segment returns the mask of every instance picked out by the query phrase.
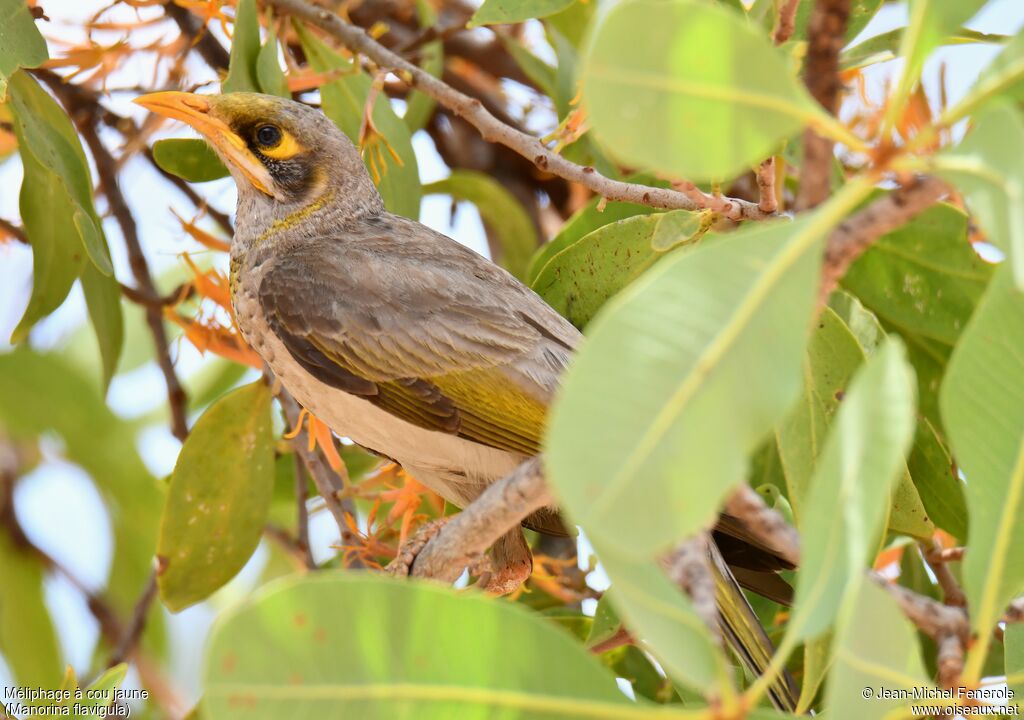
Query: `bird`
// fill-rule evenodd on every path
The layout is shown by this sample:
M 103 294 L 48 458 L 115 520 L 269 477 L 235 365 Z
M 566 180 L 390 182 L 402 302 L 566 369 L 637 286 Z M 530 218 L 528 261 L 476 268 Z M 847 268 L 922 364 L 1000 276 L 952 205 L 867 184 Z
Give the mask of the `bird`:
M 297 401 L 339 435 L 402 466 L 412 476 L 454 504 L 463 508 L 486 488 L 541 451 L 545 419 L 562 377 L 583 341 L 583 334 L 517 278 L 478 253 L 417 221 L 387 212 L 356 146 L 317 108 L 287 99 L 254 93 L 209 95 L 164 90 L 135 99 L 142 107 L 193 126 L 224 161 L 238 188 L 235 234 L 230 245 L 230 290 L 238 330 Z M 774 573 L 792 567 L 746 533 L 738 520 L 725 518 L 716 529 L 715 538 L 750 584 L 763 583 L 762 593 L 784 600 L 787 586 Z M 749 665 L 771 657 L 770 643 L 730 572 L 717 589 L 731 599 L 720 604 L 725 630 Z M 493 589 L 503 593 L 515 588 L 531 573 L 532 559 L 521 530 L 515 527 L 492 547 Z M 542 533 L 562 536 L 568 532 L 555 506 L 528 516 L 522 525 Z M 794 695 L 791 685 L 774 694 Z

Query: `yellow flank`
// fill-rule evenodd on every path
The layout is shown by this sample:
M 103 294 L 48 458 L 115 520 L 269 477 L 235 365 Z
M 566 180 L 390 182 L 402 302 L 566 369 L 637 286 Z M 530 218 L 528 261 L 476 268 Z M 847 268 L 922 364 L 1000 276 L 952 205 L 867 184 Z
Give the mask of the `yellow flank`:
M 297 141 L 292 134 L 282 129 L 282 139 L 274 148 L 260 148 L 260 153 L 265 156 L 277 160 L 287 160 L 307 149 Z
M 335 194 L 333 190 L 328 190 L 307 205 L 276 221 L 255 240 L 254 245 L 262 244 L 266 240 L 280 232 L 287 230 L 297 225 L 328 204 L 333 200 Z

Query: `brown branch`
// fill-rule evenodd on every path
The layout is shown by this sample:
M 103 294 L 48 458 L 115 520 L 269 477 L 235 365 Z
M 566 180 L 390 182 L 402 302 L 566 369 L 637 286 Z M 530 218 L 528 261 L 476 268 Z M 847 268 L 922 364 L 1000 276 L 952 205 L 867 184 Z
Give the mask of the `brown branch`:
M 934 539 L 929 543 L 920 542 L 919 546 L 924 559 L 936 577 L 939 586 L 942 590 L 945 603 L 952 606 L 966 607 L 967 599 L 964 591 L 943 558 L 943 547 Z
M 5 234 L 24 244 L 30 244 L 23 228 L 12 223 L 0 217 L 0 236 Z
M 620 627 L 613 635 L 589 647 L 590 652 L 596 655 L 599 655 L 614 649 L 625 646 L 635 644 L 635 640 L 625 627 Z
M 310 473 L 316 487 L 338 527 L 342 545 L 347 546 L 355 546 L 359 540 L 349 527 L 346 516 L 356 518 L 356 509 L 351 497 L 341 496 L 336 485 L 337 476 L 329 465 L 317 451 L 309 449 L 307 428 L 303 427 L 292 440 L 292 446 L 295 453 L 302 461 Z M 289 426 L 296 428 L 299 424 L 301 409 L 298 403 L 282 385 L 277 394 Z M 357 559 L 353 559 L 349 567 L 360 568 L 364 565 Z
M 296 453 L 294 462 L 295 481 L 297 546 L 302 555 L 306 568 L 315 569 L 316 565 L 312 556 L 309 539 L 307 498 L 308 492 L 303 460 Z
M 546 484 L 539 456 L 526 461 L 506 477 L 492 484 L 460 513 L 452 517 L 417 555 L 410 574 L 415 577 L 428 577 L 444 582 L 454 582 L 466 567 L 477 562 L 498 539 L 532 513 L 540 508 L 554 503 Z
M 937 679 L 940 687 L 949 688 L 957 687 L 964 667 L 965 645 L 964 640 L 956 634 L 948 634 L 938 639 L 937 662 Z
M 727 501 L 724 508 L 725 512 L 742 521 L 745 527 L 767 547 L 776 553 L 783 559 L 795 566 L 800 565 L 800 538 L 796 530 L 788 524 L 781 514 L 766 505 L 762 497 L 747 485 L 742 485 Z
M 780 45 L 788 41 L 795 30 L 795 19 L 800 0 L 785 0 L 785 4 L 780 8 L 773 34 L 773 40 L 776 45 Z
M 190 11 L 171 0 L 164 5 L 165 14 L 177 24 L 181 33 L 190 40 L 191 44 L 210 67 L 216 71 L 225 72 L 228 68 L 230 60 L 229 53 L 198 19 Z
M 897 584 L 892 583 L 875 571 L 869 571 L 867 577 L 885 590 L 897 601 L 904 614 L 917 628 L 937 641 L 942 641 L 945 637 L 954 636 L 958 638 L 965 644 L 970 636 L 969 620 L 965 609 L 943 604 L 931 598 L 923 596 Z
M 61 101 L 92 154 L 101 187 L 111 211 L 121 230 L 128 254 L 130 266 L 140 292 L 149 297 L 159 296 L 149 270 L 148 262 L 142 248 L 135 219 L 118 183 L 118 164 L 99 136 L 96 127 L 102 108 L 95 99 L 77 86 L 66 84 L 60 76 L 47 71 L 37 71 L 37 75 L 48 84 Z M 154 343 L 157 362 L 164 376 L 171 415 L 171 431 L 179 440 L 184 441 L 188 434 L 187 418 L 187 398 L 174 369 L 161 308 L 146 305 L 146 318 Z
M 936 178 L 927 177 L 916 179 L 881 198 L 846 219 L 830 235 L 827 243 L 818 300 L 820 307 L 824 307 L 831 293 L 852 264 L 879 237 L 898 228 L 939 200 L 947 191 L 946 185 Z
M 775 214 L 778 209 L 778 202 L 776 190 L 776 161 L 774 155 L 762 162 L 755 173 L 759 194 L 758 208 L 766 214 Z
M 845 34 L 851 0 L 816 0 L 808 24 L 809 43 L 804 75 L 805 83 L 812 96 L 830 113 L 836 114 L 842 82 L 839 75 L 839 54 L 845 41 Z M 800 178 L 800 184 L 796 205 L 796 210 L 803 210 L 817 206 L 829 197 L 834 141 L 818 134 L 811 129 L 804 131 L 804 155 Z
M 157 594 L 157 574 L 155 569 L 149 577 L 143 591 L 135 605 L 131 619 L 112 655 L 107 662 L 107 668 L 112 667 L 133 657 L 138 646 L 145 628 L 148 613 Z
M 703 532 L 678 544 L 661 562 L 670 580 L 684 591 L 691 599 L 694 609 L 704 622 L 715 641 L 722 644 L 722 632 L 716 595 L 715 579 L 709 562 L 710 538 L 708 533 Z
M 266 4 L 318 26 L 333 36 L 349 49 L 370 59 L 382 69 L 393 71 L 410 86 L 420 90 L 474 126 L 486 141 L 503 144 L 530 161 L 543 171 L 582 185 L 611 201 L 621 201 L 661 208 L 694 210 L 709 208 L 716 204 L 724 206 L 722 214 L 732 220 L 761 219 L 767 217 L 755 203 L 733 198 L 719 198 L 703 193 L 687 195 L 676 191 L 617 181 L 607 178 L 591 167 L 577 165 L 545 147 L 539 139 L 502 123 L 484 107 L 481 101 L 461 93 L 378 43 L 360 28 L 345 22 L 338 15 L 301 0 L 266 0 Z

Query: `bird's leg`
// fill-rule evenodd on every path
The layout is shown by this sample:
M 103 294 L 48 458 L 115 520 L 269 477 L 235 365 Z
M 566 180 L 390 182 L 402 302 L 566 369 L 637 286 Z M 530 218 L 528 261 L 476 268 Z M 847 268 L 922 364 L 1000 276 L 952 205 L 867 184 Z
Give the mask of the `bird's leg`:
M 440 531 L 448 521 L 450 517 L 442 517 L 424 523 L 415 533 L 400 546 L 395 558 L 385 567 L 384 572 L 390 576 L 404 577 L 409 575 L 416 558 L 420 552 Z
M 497 540 L 492 549 L 492 572 L 484 587 L 487 592 L 499 595 L 505 595 L 513 592 L 529 578 L 533 569 L 533 557 L 520 527 L 515 527 Z

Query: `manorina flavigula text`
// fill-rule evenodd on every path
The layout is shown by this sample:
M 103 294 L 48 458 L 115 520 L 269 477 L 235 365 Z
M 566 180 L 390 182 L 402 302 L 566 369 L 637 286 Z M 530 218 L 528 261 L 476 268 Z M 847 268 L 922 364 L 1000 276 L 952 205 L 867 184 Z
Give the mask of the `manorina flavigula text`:
M 358 152 L 348 138 L 318 109 L 277 97 L 247 93 L 210 96 L 162 91 L 136 100 L 151 111 L 188 123 L 204 136 L 227 165 L 238 187 L 236 230 L 230 247 L 232 300 L 241 333 L 298 401 L 340 435 L 393 460 L 453 504 L 464 506 L 539 450 L 546 411 L 582 334 L 510 273 L 453 240 L 413 220 L 387 212 Z M 774 572 L 786 566 L 746 534 L 737 520 L 725 518 L 716 529 L 716 538 L 743 583 L 781 600 Z M 718 597 L 725 633 L 752 670 L 761 671 L 771 645 L 727 569 L 719 578 Z M 495 573 L 490 588 L 509 591 L 530 575 L 531 557 L 519 528 L 505 535 L 492 550 Z M 534 513 L 523 524 L 542 533 L 566 533 L 555 508 Z M 790 695 L 790 688 L 783 687 L 772 695 Z

